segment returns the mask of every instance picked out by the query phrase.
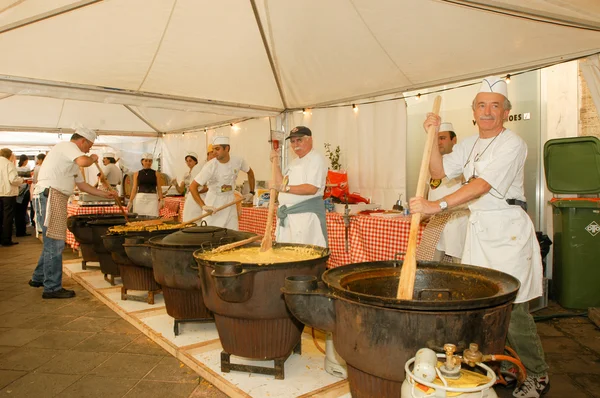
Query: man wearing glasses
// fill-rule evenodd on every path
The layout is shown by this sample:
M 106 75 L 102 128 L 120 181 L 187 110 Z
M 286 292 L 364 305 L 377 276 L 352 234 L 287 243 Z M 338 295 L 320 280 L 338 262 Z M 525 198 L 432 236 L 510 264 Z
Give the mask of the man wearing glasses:
M 292 149 L 297 156 L 282 173 L 280 168 L 279 155 L 274 149 L 271 153 L 271 160 L 275 165 L 276 174 L 274 183 L 279 193 L 279 204 L 277 216 L 276 242 L 308 244 L 324 247 L 328 246 L 325 208 L 323 198 L 327 173 L 327 164 L 323 155 L 313 149 L 312 133 L 310 129 L 304 126 L 298 126 L 290 131 L 288 138 Z
M 509 344 L 515 349 L 528 373 L 525 383 L 512 392 L 515 397 L 539 397 L 549 390 L 548 366 L 544 359 L 544 352 L 532 317 L 529 313 L 528 301 L 542 295 L 542 261 L 533 223 L 527 215 L 524 191 L 524 165 L 527 154 L 527 145 L 518 135 L 502 126 L 508 117 L 511 108 L 505 80 L 495 77 L 484 78 L 472 105 L 474 117 L 480 133 L 468 138 L 455 146 L 452 153 L 442 157 L 439 151 L 432 151 L 430 169 L 432 178 L 454 178 L 462 174 L 466 183 L 455 192 L 437 201 L 430 201 L 417 197 L 410 200 L 411 211 L 427 214 L 434 214 L 466 204 L 471 210 L 462 262 L 494 269 L 507 273 L 517 278 L 521 283 L 512 312 L 507 339 Z M 429 113 L 424 124 L 425 128 L 440 125 L 440 118 Z

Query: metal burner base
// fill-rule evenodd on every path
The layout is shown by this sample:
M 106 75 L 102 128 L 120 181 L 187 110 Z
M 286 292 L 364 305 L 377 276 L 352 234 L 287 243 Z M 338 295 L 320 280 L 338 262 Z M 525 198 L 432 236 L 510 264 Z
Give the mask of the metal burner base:
M 110 286 L 115 286 L 115 275 L 111 274 L 104 274 L 104 280 L 110 283 L 112 285 Z
M 174 335 L 177 336 L 180 334 L 179 326 L 181 323 L 196 322 L 214 322 L 214 318 L 210 317 L 211 318 L 206 318 L 186 319 L 175 319 L 174 321 L 174 325 L 173 332 L 174 330 Z
M 285 371 L 284 365 L 286 360 L 294 353 L 301 354 L 301 341 L 299 341 L 292 351 L 285 357 L 274 359 L 274 368 L 260 366 L 236 364 L 230 363 L 230 358 L 231 354 L 224 351 L 221 352 L 221 371 L 228 374 L 231 370 L 268 375 L 273 375 L 278 380 L 283 380 L 285 377 L 284 371 Z
M 154 299 L 154 295 L 161 292 L 161 290 L 160 289 L 156 290 L 152 290 L 147 292 L 147 297 L 128 294 L 127 293 L 128 289 L 124 287 L 121 287 L 121 300 L 129 300 L 145 302 L 151 305 L 155 303 Z

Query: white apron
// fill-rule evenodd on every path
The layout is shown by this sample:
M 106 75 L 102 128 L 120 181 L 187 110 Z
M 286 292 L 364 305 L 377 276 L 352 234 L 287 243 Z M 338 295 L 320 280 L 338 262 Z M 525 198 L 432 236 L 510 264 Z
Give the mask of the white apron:
M 182 221 L 188 221 L 193 219 L 203 214 L 203 210 L 196 202 L 193 198 L 190 192 L 188 192 L 185 199 L 183 213 L 182 217 Z M 199 225 L 202 220 L 195 223 Z
M 237 175 L 232 166 L 233 161 L 223 165 L 222 163 L 220 166 L 221 173 L 216 174 L 209 182 L 205 200 L 206 205 L 217 208 L 234 201 L 235 197 L 234 192 Z M 221 227 L 236 230 L 240 229 L 239 228 L 236 206 L 231 206 L 222 210 L 211 216 L 206 217 L 203 219 L 208 225 Z M 222 192 L 222 186 L 231 186 L 231 191 Z
M 139 193 L 139 192 L 135 195 L 133 207 L 133 211 L 139 215 L 158 217 L 159 215 L 159 206 L 158 195 L 155 193 Z
M 471 214 L 469 218 L 465 246 L 462 256 L 462 263 L 486 267 L 510 274 L 518 279 L 521 285 L 514 303 L 524 303 L 543 294 L 542 284 L 543 272 L 540 250 L 533 224 L 526 212 L 519 206 L 509 205 L 504 198 L 497 198 L 488 193 L 470 203 Z M 473 166 L 465 168 L 465 179 L 473 174 Z M 483 169 L 486 165 L 486 161 L 481 161 L 476 164 Z
M 313 150 L 302 158 L 297 158 L 292 161 L 284 174 L 289 178 L 289 185 L 311 184 L 319 188 L 317 192 L 313 195 L 297 195 L 283 192 L 279 194 L 279 204 L 290 206 L 315 197 L 322 197 L 325 185 L 325 181 L 327 172 L 327 167 L 323 156 Z M 284 221 L 284 226 L 280 226 L 280 221 L 278 218 L 275 237 L 277 242 L 295 243 L 302 244 L 311 244 L 323 247 L 328 247 L 323 234 L 319 220 L 316 214 L 312 213 L 301 213 L 297 214 L 289 214 Z
M 460 259 L 463 252 L 466 238 L 468 216 L 460 212 L 453 213 L 446 224 L 437 244 L 436 249 L 450 256 Z M 461 177 L 449 180 L 446 176 L 442 181 L 441 185 L 435 189 L 430 188 L 428 198 L 429 200 L 434 201 L 438 200 L 457 191 L 461 186 Z

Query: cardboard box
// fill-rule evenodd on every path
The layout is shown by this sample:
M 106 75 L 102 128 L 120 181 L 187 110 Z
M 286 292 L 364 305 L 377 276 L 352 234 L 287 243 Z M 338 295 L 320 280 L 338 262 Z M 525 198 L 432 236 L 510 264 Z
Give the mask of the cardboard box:
M 349 204 L 350 215 L 355 215 L 364 210 L 377 210 L 382 206 L 379 204 L 366 204 L 360 203 L 362 204 Z M 334 203 L 334 212 L 341 214 L 344 214 L 345 208 L 345 204 Z

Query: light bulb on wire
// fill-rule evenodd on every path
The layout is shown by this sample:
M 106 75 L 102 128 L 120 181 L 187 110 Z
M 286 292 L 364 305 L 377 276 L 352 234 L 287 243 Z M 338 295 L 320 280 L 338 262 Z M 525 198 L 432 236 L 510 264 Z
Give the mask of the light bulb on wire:
M 358 112 L 358 108 L 356 104 L 352 104 L 352 108 L 355 113 Z
M 421 96 L 421 95 L 419 92 L 416 96 L 416 100 L 420 100 Z
M 511 79 L 511 75 L 509 74 L 507 74 L 505 78 L 506 83 L 509 84 L 510 84 Z

